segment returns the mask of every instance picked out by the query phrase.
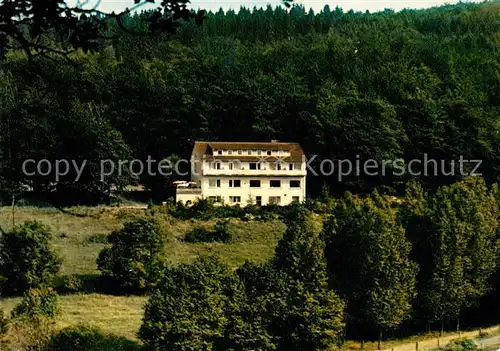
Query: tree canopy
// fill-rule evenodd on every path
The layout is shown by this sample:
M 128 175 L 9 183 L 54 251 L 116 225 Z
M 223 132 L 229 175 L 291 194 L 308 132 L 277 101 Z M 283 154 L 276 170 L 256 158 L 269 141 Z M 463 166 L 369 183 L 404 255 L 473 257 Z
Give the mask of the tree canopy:
M 172 156 L 188 159 L 194 140 L 252 141 L 273 139 L 300 142 L 308 157 L 317 156 L 310 164 L 317 170 L 322 160 L 349 160 L 354 164 L 359 157 L 362 172 L 338 181 L 338 166 L 333 174 L 315 176 L 309 171 L 308 190 L 316 195 L 325 183 L 334 192 L 369 192 L 380 185 L 398 190 L 407 179 L 419 178 L 427 188 L 453 183 L 475 167 L 471 162 L 461 165 L 458 160 L 482 160 L 479 170 L 489 184 L 499 178 L 499 141 L 498 124 L 500 76 L 499 56 L 500 4 L 494 1 L 478 4 L 464 3 L 421 10 L 388 11 L 365 13 L 326 8 L 316 14 L 300 6 L 232 10 L 207 13 L 207 21 L 200 27 L 192 21 L 181 21 L 175 33 L 141 37 L 122 31 L 118 37 L 103 41 L 101 49 L 95 53 L 72 52 L 69 56 L 74 65 L 63 65 L 52 52 L 38 58 L 38 68 L 30 67 L 23 49 L 9 49 L 1 71 L 0 103 L 0 178 L 16 190 L 22 184 L 44 189 L 54 182 L 53 175 L 22 176 L 22 160 L 29 158 L 54 160 L 64 158 L 97 163 L 99 159 L 151 159 L 159 161 Z M 104 185 L 95 183 L 95 174 L 90 172 L 74 185 L 104 193 L 111 183 L 131 184 L 137 181 L 157 190 L 156 194 L 164 199 L 169 193 L 162 185 L 166 177 L 144 173 L 140 176 L 106 180 Z M 145 29 L 152 12 L 123 13 L 123 22 L 133 30 Z M 378 161 L 391 160 L 383 173 L 371 175 L 363 171 L 363 163 L 371 159 Z M 412 164 L 412 172 L 398 173 L 392 162 L 398 159 L 419 161 Z M 64 184 L 72 183 L 76 174 L 70 172 L 58 181 Z M 120 29 L 110 24 L 102 33 L 112 35 Z

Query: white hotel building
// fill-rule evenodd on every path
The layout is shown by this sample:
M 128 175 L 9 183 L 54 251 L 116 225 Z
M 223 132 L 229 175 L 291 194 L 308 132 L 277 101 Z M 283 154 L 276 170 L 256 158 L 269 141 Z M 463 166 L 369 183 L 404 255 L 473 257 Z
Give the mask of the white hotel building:
M 176 201 L 186 204 L 192 203 L 198 198 L 209 199 L 217 203 L 245 206 L 250 203 L 260 205 L 274 204 L 287 205 L 293 202 L 302 202 L 306 195 L 306 159 L 303 151 L 299 144 L 274 141 L 270 142 L 208 142 L 196 141 L 191 156 L 191 182 L 177 183 L 176 196 Z

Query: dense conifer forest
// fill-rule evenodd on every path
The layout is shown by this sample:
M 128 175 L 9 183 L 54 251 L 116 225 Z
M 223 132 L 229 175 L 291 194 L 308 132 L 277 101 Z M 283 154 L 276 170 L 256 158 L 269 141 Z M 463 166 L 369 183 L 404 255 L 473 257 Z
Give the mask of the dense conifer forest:
M 44 193 L 54 181 L 55 173 L 26 175 L 21 166 L 26 159 L 49 160 L 65 159 L 87 164 L 78 182 L 74 182 L 76 174 L 72 166 L 67 175 L 61 176 L 56 187 L 67 194 L 101 194 L 109 190 L 109 183 L 124 185 L 140 181 L 162 198 L 169 196 L 168 177 L 143 175 L 136 180 L 125 172 L 111 176 L 100 182 L 99 160 L 172 159 L 189 157 L 194 140 L 255 141 L 283 140 L 299 142 L 308 156 L 317 155 L 311 165 L 318 166 L 322 160 L 389 160 L 436 159 L 440 167 L 417 178 L 430 188 L 451 183 L 461 178 L 458 160 L 483 160 L 479 171 L 488 182 L 497 181 L 500 174 L 498 120 L 500 101 L 500 2 L 443 6 L 422 10 L 385 11 L 374 13 L 349 12 L 327 6 L 318 14 L 296 6 L 208 13 L 202 27 L 188 21 L 174 34 L 146 37 L 125 34 L 113 40 L 100 43 L 105 46 L 97 53 L 74 52 L 69 63 L 59 59 L 40 58 L 36 67 L 29 65 L 22 51 L 9 51 L 0 73 L 0 179 L 11 192 L 19 192 L 23 183 Z M 395 175 L 389 166 L 386 176 L 350 175 L 339 181 L 337 175 L 308 177 L 308 193 L 315 197 L 326 184 L 333 193 L 370 191 L 376 187 L 394 193 L 412 175 Z M 124 22 L 130 29 L 144 28 L 148 12 L 128 16 Z M 112 34 L 121 30 L 111 23 L 107 31 Z M 30 164 L 27 173 L 33 174 L 34 164 Z M 441 159 L 447 172 L 441 172 Z M 412 169 L 424 171 L 421 164 Z

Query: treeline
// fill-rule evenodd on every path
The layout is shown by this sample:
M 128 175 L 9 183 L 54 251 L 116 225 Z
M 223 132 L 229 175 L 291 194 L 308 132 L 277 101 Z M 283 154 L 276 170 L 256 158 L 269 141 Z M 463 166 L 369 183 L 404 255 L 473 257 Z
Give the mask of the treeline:
M 500 78 L 500 5 L 497 1 L 478 4 L 459 4 L 423 10 L 388 11 L 372 14 L 325 9 L 319 13 L 306 12 L 303 7 L 230 11 L 210 14 L 202 27 L 186 23 L 175 36 L 139 37 L 124 34 L 107 44 L 99 54 L 73 54 L 73 64 L 41 59 L 37 67 L 28 67 L 22 53 L 11 52 L 0 73 L 0 177 L 3 189 L 10 195 L 24 191 L 20 184 L 32 186 L 39 194 L 53 194 L 54 188 L 72 202 L 109 193 L 111 182 L 120 186 L 141 182 L 162 200 L 171 193 L 168 176 L 142 174 L 135 177 L 126 170 L 101 178 L 100 160 L 145 160 L 150 156 L 154 160 L 188 158 L 195 140 L 262 141 L 274 139 L 300 142 L 308 156 L 318 155 L 313 164 L 316 168 L 323 159 L 375 160 L 380 164 L 385 160 L 436 159 L 438 166 L 429 165 L 426 175 L 415 176 L 427 187 L 449 184 L 462 178 L 459 160 L 483 160 L 479 170 L 490 184 L 498 179 L 500 162 L 498 123 Z M 308 190 L 315 196 L 326 183 L 333 192 L 371 192 L 375 187 L 400 192 L 403 183 L 414 176 L 409 174 L 397 175 L 389 165 L 385 175 L 352 174 L 339 181 L 336 173 L 330 176 L 309 176 Z M 77 172 L 72 166 L 55 184 L 54 162 L 58 159 L 88 161 L 76 183 Z M 43 164 L 41 176 L 32 163 L 24 173 L 21 165 L 27 159 L 52 161 L 52 173 Z M 140 29 L 148 13 L 126 18 L 128 27 Z M 421 162 L 413 167 L 414 174 L 426 170 Z M 470 173 L 475 165 L 467 162 L 461 171 Z M 111 33 L 118 30 L 110 26 Z
M 331 203 L 320 233 L 311 212 L 301 205 L 294 205 L 281 215 L 288 228 L 277 246 L 273 257 L 261 265 L 247 262 L 234 271 L 215 256 L 201 257 L 191 264 L 172 266 L 165 263 L 164 248 L 167 243 L 161 226 L 154 218 L 132 221 L 108 237 L 110 245 L 99 254 L 96 264 L 114 293 L 146 292 L 149 297 L 139 335 L 146 347 L 174 350 L 201 349 L 246 350 L 319 350 L 342 344 L 345 339 L 368 340 L 407 336 L 429 330 L 454 330 L 488 325 L 499 322 L 500 256 L 500 191 L 496 185 L 488 188 L 481 177 L 472 177 L 439 189 L 433 194 L 426 193 L 417 182 L 406 185 L 406 197 L 400 205 L 376 192 L 367 197 L 356 197 L 348 193 L 340 200 Z M 0 279 L 3 294 L 38 294 L 49 286 L 61 262 L 48 248 L 46 227 L 28 222 L 3 235 L 1 249 Z M 221 233 L 226 230 L 220 222 L 214 229 Z M 51 299 L 53 292 L 48 289 L 45 294 Z

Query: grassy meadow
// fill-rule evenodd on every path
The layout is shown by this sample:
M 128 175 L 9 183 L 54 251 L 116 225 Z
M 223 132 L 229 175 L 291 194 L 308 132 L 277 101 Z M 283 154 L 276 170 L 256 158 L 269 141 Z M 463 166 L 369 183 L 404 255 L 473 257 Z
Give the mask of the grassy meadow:
M 150 216 L 150 211 L 142 208 L 96 207 L 75 207 L 63 211 L 53 208 L 20 207 L 15 210 L 14 224 L 19 224 L 27 220 L 37 220 L 50 227 L 54 235 L 53 242 L 54 248 L 63 257 L 63 263 L 58 276 L 97 276 L 99 272 L 95 263 L 99 253 L 105 246 L 105 235 L 119 228 L 128 220 Z M 202 221 L 194 220 L 180 221 L 163 214 L 156 213 L 155 216 L 162 224 L 167 240 L 165 251 L 169 264 L 188 263 L 201 254 L 215 253 L 231 266 L 235 268 L 246 260 L 257 262 L 263 262 L 271 256 L 278 241 L 283 235 L 286 226 L 278 220 L 266 222 L 254 221 L 245 222 L 231 218 L 230 230 L 234 236 L 232 242 L 227 244 L 217 243 L 185 243 L 181 240 L 187 232 L 198 226 L 212 226 L 217 220 Z M 105 332 L 135 340 L 141 321 L 146 296 L 115 296 L 89 292 L 85 294 L 78 293 L 60 296 L 61 314 L 57 318 L 58 328 L 81 324 L 99 327 Z M 0 207 L 0 225 L 5 231 L 13 226 L 11 207 Z M 0 308 L 9 313 L 20 298 L 8 298 L 0 301 Z

